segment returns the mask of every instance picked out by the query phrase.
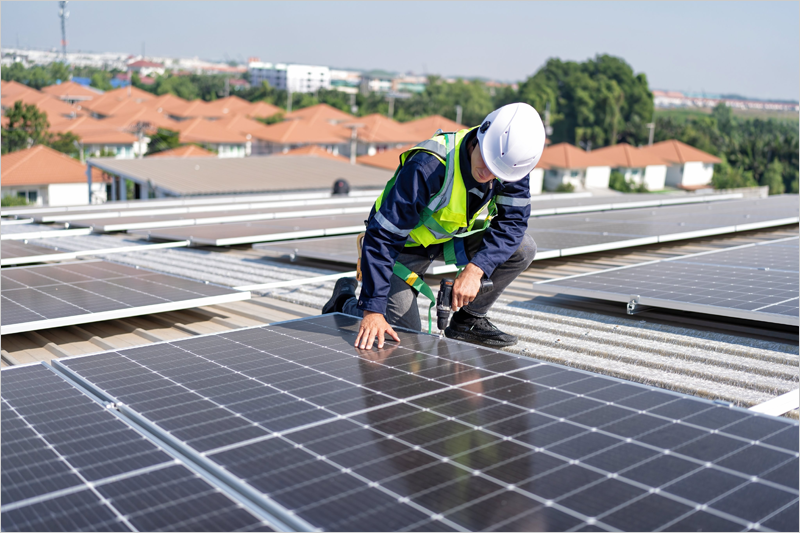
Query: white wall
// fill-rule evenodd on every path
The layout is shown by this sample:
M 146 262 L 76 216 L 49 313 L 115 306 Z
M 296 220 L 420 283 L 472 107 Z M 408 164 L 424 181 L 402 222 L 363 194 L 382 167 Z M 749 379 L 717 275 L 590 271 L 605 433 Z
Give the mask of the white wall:
M 84 205 L 88 205 L 88 189 L 86 183 L 68 183 L 64 184 L 51 184 L 47 186 L 48 206 L 61 206 Z M 102 203 L 106 201 L 106 183 L 92 183 L 93 203 Z
M 250 76 L 250 82 L 252 86 L 260 85 L 262 81 L 266 81 L 273 87 L 280 90 L 286 90 L 287 86 L 293 92 L 309 93 L 321 89 L 331 89 L 331 76 L 329 67 L 292 64 L 278 64 L 254 62 L 247 65 Z
M 650 165 L 645 168 L 644 173 L 644 182 L 647 189 L 653 191 L 663 190 L 665 186 L 665 181 L 667 170 L 666 165 Z
M 610 166 L 600 166 L 596 167 L 587 167 L 585 174 L 585 188 L 608 188 L 611 170 Z
M 667 186 L 676 187 L 680 186 L 682 182 L 682 173 L 683 169 L 682 165 L 672 165 L 667 168 L 665 183 Z
M 218 158 L 242 158 L 246 156 L 247 149 L 245 144 L 221 144 L 214 146 L 218 153 Z
M 545 171 L 544 176 L 544 188 L 549 191 L 553 191 L 562 183 L 573 185 L 575 191 L 584 190 L 584 170 L 578 169 L 562 169 L 556 168 Z
M 25 197 L 31 201 L 32 192 L 35 193 L 36 198 L 33 205 L 42 206 L 47 206 L 47 186 L 42 186 L 32 185 L 30 186 L 3 186 L 0 192 L 0 195 L 4 197 L 9 196 L 16 197 L 23 193 Z
M 682 185 L 687 186 L 693 186 L 710 184 L 713 174 L 713 164 L 709 163 L 693 162 L 688 162 L 684 164 L 683 173 Z
M 530 190 L 530 195 L 538 195 L 542 193 L 543 184 L 544 176 L 544 170 L 540 168 L 534 168 L 529 176 Z
M 116 153 L 115 154 L 114 159 L 135 159 L 137 156 L 138 142 L 133 142 L 135 143 L 120 145 L 105 145 L 93 144 L 85 146 L 85 153 L 86 157 L 97 157 L 104 150 Z M 145 152 L 146 152 L 149 139 L 146 137 L 143 143 Z
M 666 185 L 675 187 L 684 186 L 693 186 L 710 184 L 713 176 L 713 164 L 709 163 L 695 162 L 688 162 L 683 165 L 673 165 L 668 168 L 666 175 Z

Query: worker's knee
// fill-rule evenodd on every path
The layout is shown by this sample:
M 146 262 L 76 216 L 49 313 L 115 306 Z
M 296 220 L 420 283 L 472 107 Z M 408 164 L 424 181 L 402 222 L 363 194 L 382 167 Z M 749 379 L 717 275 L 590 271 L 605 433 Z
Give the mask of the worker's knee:
M 534 240 L 527 232 L 523 237 L 522 241 L 515 255 L 517 255 L 517 260 L 525 265 L 525 269 L 534 260 L 537 250 L 537 246 Z

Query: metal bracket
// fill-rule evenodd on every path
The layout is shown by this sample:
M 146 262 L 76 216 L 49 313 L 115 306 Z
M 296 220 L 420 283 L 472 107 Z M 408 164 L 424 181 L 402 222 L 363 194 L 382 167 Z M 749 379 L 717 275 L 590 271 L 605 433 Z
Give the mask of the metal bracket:
M 647 311 L 651 308 L 648 306 L 642 306 L 640 303 L 640 295 L 631 295 L 629 300 L 627 304 L 627 314 L 632 315 Z

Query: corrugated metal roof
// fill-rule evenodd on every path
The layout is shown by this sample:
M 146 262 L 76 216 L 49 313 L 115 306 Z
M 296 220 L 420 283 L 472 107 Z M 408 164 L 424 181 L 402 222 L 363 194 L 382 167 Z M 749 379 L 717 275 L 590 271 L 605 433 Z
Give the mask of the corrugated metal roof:
M 125 160 L 89 159 L 90 164 L 112 174 L 116 174 L 140 183 L 149 183 L 171 195 L 190 195 L 311 190 L 329 190 L 337 179 L 344 178 L 353 188 L 382 188 L 392 175 L 387 171 L 314 156 L 288 156 L 278 157 L 264 156 L 257 157 L 217 159 L 207 158 L 201 161 L 173 158 Z

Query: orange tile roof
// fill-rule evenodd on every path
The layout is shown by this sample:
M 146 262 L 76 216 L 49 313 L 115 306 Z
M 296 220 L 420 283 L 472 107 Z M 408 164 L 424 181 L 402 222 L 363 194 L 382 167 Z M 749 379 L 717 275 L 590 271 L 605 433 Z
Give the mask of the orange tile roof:
M 126 131 L 124 127 L 114 123 L 110 123 L 103 120 L 95 119 L 89 116 L 85 116 L 71 121 L 66 121 L 55 125 L 50 128 L 50 132 L 61 133 L 71 132 L 78 136 L 84 145 L 95 144 L 131 144 L 137 140 L 135 135 Z
M 283 109 L 277 106 L 264 102 L 252 102 L 249 108 L 246 112 L 247 115 L 252 117 L 267 118 L 279 113 L 284 113 Z
M 266 125 L 258 121 L 245 116 L 241 114 L 232 114 L 224 118 L 212 121 L 216 125 L 229 131 L 235 133 L 242 135 L 245 140 L 249 140 L 248 135 L 255 139 L 266 140 L 270 137 L 270 133 Z
M 171 157 L 180 158 L 203 157 L 217 157 L 214 153 L 194 145 L 184 145 L 174 149 L 168 150 L 145 156 L 148 158 Z
M 118 113 L 100 121 L 103 125 L 127 131 L 134 128 L 137 123 L 142 122 L 148 123 L 152 126 L 149 131 L 154 131 L 158 128 L 163 128 L 172 130 L 176 129 L 178 122 L 170 118 L 164 113 L 160 113 L 151 108 L 139 105 L 130 109 L 125 109 L 125 113 Z
M 439 115 L 433 115 L 401 124 L 404 128 L 413 133 L 420 141 L 432 137 L 439 128 L 444 132 L 454 132 L 468 127 Z
M 224 124 L 220 124 L 221 121 L 213 121 L 202 118 L 197 118 L 178 122 L 174 129 L 180 132 L 180 141 L 218 144 L 244 144 L 246 141 L 246 135 L 226 128 Z
M 398 148 L 389 149 L 378 153 L 373 156 L 365 155 L 356 158 L 357 163 L 361 164 L 394 171 L 398 166 L 400 162 L 400 154 L 414 146 L 416 144 L 414 143 Z
M 592 166 L 608 166 L 614 168 L 622 167 L 625 168 L 640 168 L 652 165 L 668 165 L 671 163 L 652 151 L 647 151 L 642 148 L 637 148 L 626 143 L 621 143 L 616 145 L 600 148 L 592 151 L 587 154 Z
M 327 158 L 339 161 L 346 161 L 347 159 L 341 155 L 336 155 L 317 145 L 308 145 L 291 150 L 285 153 L 274 154 L 279 156 L 294 155 L 304 155 Z
M 585 168 L 592 166 L 592 162 L 587 153 L 583 150 L 567 143 L 559 143 L 545 148 L 541 158 L 538 167 L 542 168 L 546 165 L 553 167 L 568 169 L 574 169 Z
M 45 94 L 39 91 L 32 90 L 27 92 L 23 92 L 15 96 L 2 97 L 0 100 L 3 110 L 12 107 L 16 101 L 20 101 L 25 104 L 34 105 L 41 111 L 47 114 L 48 121 L 51 125 L 85 115 L 85 112 L 81 112 L 81 106 L 72 106 L 50 95 Z
M 2 170 L 2 182 L 4 186 L 35 185 L 43 185 L 63 183 L 86 183 L 86 165 L 62 153 L 42 145 L 37 145 L 31 148 L 10 153 L 0 157 L 0 166 Z
M 401 124 L 378 113 L 356 118 L 342 124 L 342 126 L 349 124 L 363 124 L 363 127 L 357 129 L 357 136 L 359 141 L 367 143 L 379 143 L 396 144 L 421 141 L 425 138 L 418 138 L 418 134 L 413 131 L 406 128 Z
M 68 81 L 60 84 L 48 86 L 41 89 L 41 92 L 57 97 L 63 100 L 68 99 L 70 96 L 88 100 L 102 96 L 103 92 L 95 89 L 91 89 L 72 81 Z
M 708 153 L 688 145 L 680 141 L 672 139 L 673 140 L 662 141 L 641 149 L 655 154 L 660 157 L 674 163 L 683 164 L 689 162 L 695 162 L 712 163 L 716 164 L 721 163 L 721 159 Z
M 235 95 L 208 102 L 205 109 L 205 116 L 214 116 L 223 117 L 231 113 L 245 113 L 251 107 L 251 103 Z
M 169 107 L 165 107 L 165 111 L 172 115 L 184 118 L 194 118 L 199 117 L 214 116 L 214 113 L 209 114 L 207 110 L 208 103 L 200 99 L 189 101 L 184 100 L 182 104 L 177 102 L 173 104 L 169 104 Z
M 320 121 L 335 122 L 333 123 L 353 120 L 353 116 L 345 112 L 324 103 L 323 103 L 294 111 L 286 115 L 286 120 L 301 118 L 313 122 Z
M 134 87 L 122 87 L 114 90 L 105 92 L 102 96 L 93 99 L 82 105 L 88 109 L 100 115 L 113 115 L 114 113 L 131 104 L 131 102 L 139 104 L 154 99 L 155 95 Z M 128 96 L 129 88 L 132 93 Z
M 282 121 L 265 127 L 263 140 L 278 144 L 337 144 L 348 142 L 351 133 L 343 127 L 331 124 L 323 120 L 319 121 L 300 119 Z
M 23 84 L 15 81 L 0 81 L 0 94 L 3 98 L 8 97 L 14 97 L 27 92 L 39 92 Z
M 188 101 L 169 93 L 167 93 L 153 98 L 145 102 L 144 105 L 160 113 L 170 113 L 174 107 L 179 109 L 184 106 Z

